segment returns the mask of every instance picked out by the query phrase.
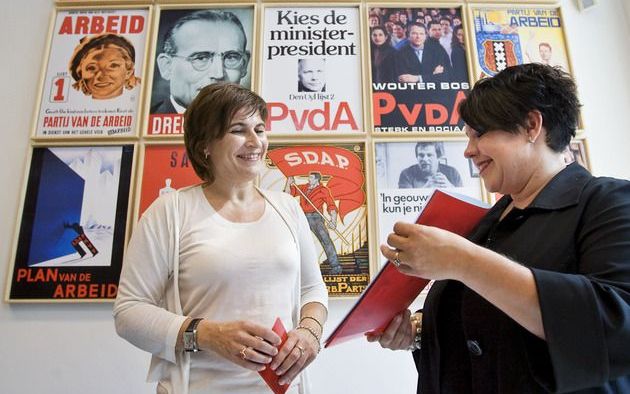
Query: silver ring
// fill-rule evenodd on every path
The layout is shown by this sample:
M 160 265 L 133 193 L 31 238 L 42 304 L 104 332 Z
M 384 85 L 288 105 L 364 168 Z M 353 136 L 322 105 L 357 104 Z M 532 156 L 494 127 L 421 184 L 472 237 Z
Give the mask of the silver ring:
M 400 258 L 399 260 L 399 255 L 400 251 L 397 250 L 393 260 L 392 261 L 396 268 L 400 267 L 401 263 Z
M 300 354 L 300 359 L 304 354 L 305 349 L 299 345 L 297 344 L 296 343 L 295 348 L 297 348 L 299 350 Z

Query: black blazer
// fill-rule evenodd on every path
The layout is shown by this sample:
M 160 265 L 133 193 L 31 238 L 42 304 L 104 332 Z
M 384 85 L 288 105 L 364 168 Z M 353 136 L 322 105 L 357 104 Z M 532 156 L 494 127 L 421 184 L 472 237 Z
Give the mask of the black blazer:
M 396 78 L 403 74 L 421 75 L 424 82 L 443 82 L 450 81 L 451 75 L 451 69 L 450 60 L 447 53 L 437 40 L 428 37 L 424 45 L 422 57 L 422 62 L 419 61 L 414 50 L 410 45 L 406 45 L 397 53 L 396 62 L 394 67 Z M 433 74 L 434 69 L 440 64 L 444 69 L 443 73 L 437 74 Z
M 531 268 L 537 285 L 546 339 L 542 340 L 527 331 L 502 312 L 459 282 L 451 281 L 437 281 L 429 292 L 423 310 L 422 350 L 414 354 L 419 372 L 418 393 L 533 393 L 556 392 L 601 393 L 630 393 L 630 182 L 609 178 L 595 178 L 575 162 L 555 176 L 526 209 L 514 209 L 499 223 L 499 217 L 512 199 L 505 195 L 490 211 L 470 237 L 473 242 L 481 244 Z

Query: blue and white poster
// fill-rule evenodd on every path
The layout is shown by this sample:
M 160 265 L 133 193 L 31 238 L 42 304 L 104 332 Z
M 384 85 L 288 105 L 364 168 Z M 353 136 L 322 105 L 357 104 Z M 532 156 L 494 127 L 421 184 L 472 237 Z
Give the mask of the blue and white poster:
M 134 145 L 112 146 L 38 147 L 33 150 L 23 211 L 21 220 L 9 298 L 13 300 L 48 299 L 113 299 L 116 295 L 124 245 Z

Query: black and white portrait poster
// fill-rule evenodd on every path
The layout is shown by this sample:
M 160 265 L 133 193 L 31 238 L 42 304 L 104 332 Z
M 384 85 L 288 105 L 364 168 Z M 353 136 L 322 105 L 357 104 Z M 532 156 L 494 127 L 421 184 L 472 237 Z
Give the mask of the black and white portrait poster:
M 465 97 L 470 88 L 468 70 L 466 37 L 461 7 L 441 8 L 399 8 L 371 7 L 368 15 L 372 88 L 372 115 L 375 132 L 392 133 L 462 133 L 464 125 L 457 110 L 459 104 Z
M 354 133 L 363 132 L 360 43 L 359 7 L 299 7 L 281 8 L 269 7 L 264 10 L 264 44 L 262 50 L 262 96 L 268 103 L 269 114 L 266 128 L 272 133 L 292 134 L 333 133 Z
M 35 137 L 106 137 L 129 136 L 135 134 L 142 86 L 148 23 L 148 9 L 107 9 L 58 11 L 55 19 L 45 75 Z
M 218 7 L 198 9 L 160 9 L 153 69 L 153 76 L 147 134 L 163 136 L 183 134 L 183 113 L 202 88 L 217 82 L 227 82 L 240 84 L 249 89 L 251 88 L 251 56 L 253 40 L 253 7 Z
M 379 243 L 384 243 L 388 235 L 397 221 L 415 222 L 435 187 L 482 200 L 482 190 L 479 176 L 472 163 L 464 157 L 466 141 L 438 141 L 420 140 L 400 142 L 380 142 L 375 144 L 376 178 L 376 188 L 378 209 Z

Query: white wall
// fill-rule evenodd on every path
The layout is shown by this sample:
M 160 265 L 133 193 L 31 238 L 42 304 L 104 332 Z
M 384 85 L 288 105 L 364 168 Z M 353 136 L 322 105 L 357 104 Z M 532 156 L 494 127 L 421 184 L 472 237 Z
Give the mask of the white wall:
M 0 392 L 12 394 L 31 393 L 151 393 L 153 388 L 143 382 L 149 357 L 117 337 L 113 327 L 110 304 L 74 304 L 10 305 L 0 302 Z M 574 69 L 584 106 L 584 118 L 594 174 L 630 178 L 630 133 L 627 129 L 627 116 L 630 111 L 630 39 L 629 13 L 620 0 L 601 1 L 597 7 L 579 14 L 572 0 L 562 0 Z M 51 0 L 23 0 L 4 2 L 0 17 L 3 88 L 0 92 L 0 107 L 2 111 L 2 165 L 0 169 L 1 200 L 0 213 L 0 274 L 4 274 L 0 281 L 3 293 L 21 191 L 32 116 L 52 6 Z M 323 352 L 311 368 L 315 393 L 415 393 L 416 374 L 409 353 L 385 351 L 359 340 Z M 353 302 L 336 300 L 331 302 L 329 327 L 335 326 Z

